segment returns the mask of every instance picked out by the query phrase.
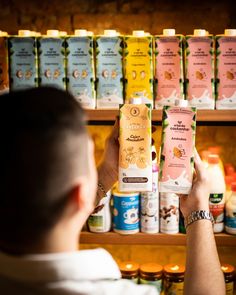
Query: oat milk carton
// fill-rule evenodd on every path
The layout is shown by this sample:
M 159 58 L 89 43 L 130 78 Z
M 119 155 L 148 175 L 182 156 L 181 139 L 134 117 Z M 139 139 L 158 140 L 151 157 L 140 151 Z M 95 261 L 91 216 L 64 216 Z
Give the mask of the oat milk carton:
M 153 108 L 153 51 L 152 44 L 153 38 L 143 31 L 133 31 L 133 35 L 124 37 L 124 64 L 125 86 L 125 102 L 128 103 L 130 99 L 137 98 L 141 98 L 143 103 L 150 104 Z
M 165 105 L 174 105 L 176 99 L 184 99 L 184 84 L 183 61 L 183 35 L 176 35 L 174 29 L 163 29 L 163 35 L 158 35 L 154 37 L 155 57 L 155 109 L 161 109 Z
M 65 38 L 60 36 L 59 31 L 55 30 L 48 30 L 46 35 L 39 37 L 37 43 L 38 47 L 39 69 L 39 86 L 52 86 L 64 89 L 66 88 L 65 59 Z
M 192 186 L 194 157 L 193 156 L 195 144 L 196 116 L 196 109 L 193 107 L 187 107 L 187 100 L 177 100 L 177 106 L 163 106 L 162 129 L 162 134 L 160 158 L 159 188 L 160 193 L 170 193 L 189 194 Z
M 226 29 L 224 35 L 216 35 L 216 80 L 217 84 L 216 93 L 216 109 L 236 109 L 236 29 Z
M 28 30 L 18 30 L 18 36 L 12 36 L 8 38 L 9 69 L 10 85 L 10 90 L 13 91 L 26 89 L 38 86 L 38 71 L 37 52 L 36 39 L 32 32 Z
M 215 103 L 215 93 L 214 62 L 215 40 L 213 35 L 209 35 L 207 31 L 203 30 L 194 30 L 194 35 L 187 35 L 185 45 L 185 64 L 186 86 L 186 97 L 189 101 L 189 105 L 192 106 L 197 107 L 197 109 L 214 109 Z
M 89 109 L 94 109 L 96 104 L 95 95 L 95 89 L 94 85 L 95 79 L 93 51 L 93 38 L 87 34 L 87 30 L 75 30 L 75 35 L 67 37 L 65 44 L 66 48 L 67 66 L 66 65 L 67 73 L 67 90 L 81 103 L 84 108 Z
M 103 35 L 96 36 L 95 41 L 96 66 L 97 88 L 97 109 L 119 109 L 119 104 L 123 104 L 123 70 L 122 66 L 123 56 L 123 37 L 118 34 L 115 30 L 105 30 Z
M 9 92 L 9 84 L 8 65 L 8 50 L 7 46 L 8 42 L 7 38 L 8 34 L 7 32 L 0 31 L 0 94 L 3 94 Z
M 120 106 L 120 125 L 119 140 L 120 144 L 119 157 L 119 191 L 123 192 L 138 191 L 152 191 L 152 168 L 151 145 L 151 105 L 141 104 L 125 104 Z

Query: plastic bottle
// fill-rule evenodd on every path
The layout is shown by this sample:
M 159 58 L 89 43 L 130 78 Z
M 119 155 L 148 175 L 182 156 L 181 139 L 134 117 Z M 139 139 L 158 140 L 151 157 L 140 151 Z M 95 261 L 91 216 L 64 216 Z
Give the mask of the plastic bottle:
M 228 201 L 230 194 L 231 196 L 231 185 L 234 181 L 233 176 L 231 175 L 226 175 L 225 178 L 226 189 L 225 198 L 225 202 L 227 202 L 227 199 Z
M 97 210 L 91 214 L 88 220 L 88 226 L 90 231 L 96 233 L 102 233 L 110 231 L 111 227 L 112 218 L 111 213 L 110 203 L 111 195 L 111 191 L 108 191 L 106 196 L 101 199 L 97 207 L 96 208 Z
M 229 198 L 226 204 L 226 211 L 225 228 L 226 232 L 230 234 L 236 235 L 236 182 L 234 182 L 231 184 L 231 188 L 232 192 L 230 197 L 229 195 Z
M 210 210 L 214 218 L 215 222 L 214 227 L 214 231 L 215 233 L 219 233 L 223 231 L 224 227 L 224 217 L 225 197 L 225 193 L 226 189 L 224 177 L 223 173 L 220 167 L 219 166 L 219 156 L 217 155 L 209 155 L 208 158 L 208 165 L 207 169 L 209 178 L 210 185 L 210 189 L 209 204 Z

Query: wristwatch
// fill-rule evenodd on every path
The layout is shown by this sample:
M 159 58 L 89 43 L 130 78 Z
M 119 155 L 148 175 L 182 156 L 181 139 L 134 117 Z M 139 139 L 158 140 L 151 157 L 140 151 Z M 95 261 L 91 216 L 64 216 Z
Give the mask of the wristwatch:
M 197 211 L 193 211 L 190 215 L 186 217 L 184 222 L 185 224 L 185 228 L 186 228 L 191 224 L 196 221 L 199 220 L 205 219 L 211 221 L 213 225 L 214 223 L 214 219 L 211 213 L 211 212 L 203 210 L 199 210 Z

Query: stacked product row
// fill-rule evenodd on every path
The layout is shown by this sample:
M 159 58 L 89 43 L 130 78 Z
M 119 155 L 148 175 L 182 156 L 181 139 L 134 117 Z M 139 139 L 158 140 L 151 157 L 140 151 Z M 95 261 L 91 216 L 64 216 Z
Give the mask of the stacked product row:
M 159 232 L 168 234 L 185 233 L 184 220 L 179 207 L 179 196 L 174 193 L 158 193 L 158 170 L 157 165 L 153 162 L 153 188 L 152 192 L 130 193 L 119 193 L 116 186 L 107 196 L 100 201 L 99 206 L 102 210 L 92 214 L 88 220 L 88 225 L 91 232 L 108 232 L 113 226 L 113 230 L 121 234 L 133 234 L 140 231 L 146 233 L 157 233 Z M 214 227 L 214 232 L 218 233 L 224 230 L 228 233 L 236 235 L 236 174 L 232 164 L 226 164 L 223 168 L 222 162 L 217 152 L 218 147 L 210 147 L 209 150 L 202 152 L 202 160 L 208 172 L 210 183 L 210 187 L 209 206 L 215 222 Z M 206 154 L 208 154 L 208 158 L 206 161 Z M 224 173 L 225 175 L 225 183 L 224 180 Z
M 143 31 L 133 31 L 132 35 L 122 36 L 114 30 L 105 30 L 103 35 L 93 37 L 91 33 L 84 30 L 76 30 L 74 35 L 65 35 L 56 30 L 48 30 L 46 36 L 30 31 L 19 31 L 19 36 L 9 36 L 3 31 L 0 35 L 0 91 L 13 91 L 33 87 L 52 85 L 69 91 L 82 103 L 85 108 L 94 109 L 117 109 L 121 103 L 129 103 L 130 99 L 141 98 L 143 103 L 148 103 L 159 110 L 164 105 L 172 105 L 176 99 L 188 99 L 190 105 L 202 109 L 232 109 L 236 109 L 236 30 L 225 30 L 225 34 L 214 36 L 203 30 L 194 30 L 194 34 L 185 36 L 176 34 L 174 29 L 165 29 L 162 35 L 153 36 Z
M 171 295 L 175 294 L 182 295 L 184 287 L 184 278 L 185 268 L 183 265 L 175 264 L 170 264 L 163 266 L 159 264 L 155 263 L 146 263 L 139 265 L 138 263 L 131 261 L 118 262 L 118 263 L 123 279 L 129 279 L 137 283 L 142 284 L 146 284 L 154 286 L 160 294 L 165 295 Z M 222 264 L 221 268 L 224 274 L 226 291 L 226 295 L 233 295 L 234 289 L 234 284 L 235 270 L 234 266 L 227 264 Z

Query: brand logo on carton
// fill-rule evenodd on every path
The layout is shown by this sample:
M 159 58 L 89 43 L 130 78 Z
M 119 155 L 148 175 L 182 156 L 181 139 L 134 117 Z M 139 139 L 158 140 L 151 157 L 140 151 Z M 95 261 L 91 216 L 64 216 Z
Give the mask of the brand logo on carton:
M 134 117 L 138 116 L 140 113 L 140 112 L 139 108 L 135 107 L 132 107 L 130 111 L 130 114 Z

